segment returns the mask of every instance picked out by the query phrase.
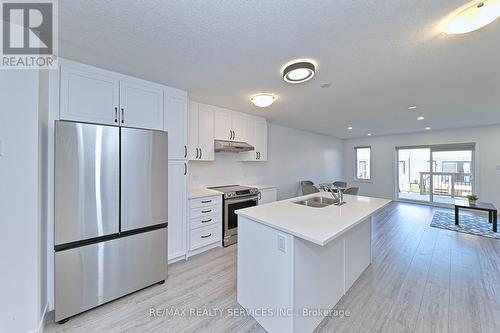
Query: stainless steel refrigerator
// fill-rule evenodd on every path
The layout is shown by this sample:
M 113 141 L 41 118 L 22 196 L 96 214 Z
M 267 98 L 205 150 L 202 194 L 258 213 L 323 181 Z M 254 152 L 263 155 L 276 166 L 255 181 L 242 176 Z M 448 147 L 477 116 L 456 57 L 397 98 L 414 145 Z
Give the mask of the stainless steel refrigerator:
M 60 322 L 74 315 L 153 284 L 164 282 L 167 276 L 167 246 L 168 144 L 166 132 L 61 121 L 56 121 L 55 132 L 55 228 L 54 232 L 55 254 L 55 321 Z

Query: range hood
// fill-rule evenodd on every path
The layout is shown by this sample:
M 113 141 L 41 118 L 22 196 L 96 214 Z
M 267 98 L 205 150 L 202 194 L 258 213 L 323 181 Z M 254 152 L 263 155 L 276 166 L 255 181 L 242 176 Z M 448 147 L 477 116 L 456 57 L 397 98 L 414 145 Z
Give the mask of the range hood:
M 237 153 L 242 152 L 251 151 L 255 150 L 255 148 L 247 143 L 245 142 L 238 142 L 222 140 L 215 140 L 215 152 L 233 152 Z

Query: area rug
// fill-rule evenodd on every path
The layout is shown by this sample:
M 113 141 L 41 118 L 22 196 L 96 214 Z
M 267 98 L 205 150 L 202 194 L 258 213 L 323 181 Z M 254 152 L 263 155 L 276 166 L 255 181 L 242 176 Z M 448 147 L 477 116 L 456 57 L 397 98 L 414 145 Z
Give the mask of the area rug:
M 488 217 L 473 215 L 463 214 L 460 212 L 459 226 L 455 225 L 455 217 L 454 212 L 437 211 L 434 215 L 430 226 L 470 234 L 492 238 L 500 239 L 500 232 L 492 232 L 492 224 L 488 222 Z

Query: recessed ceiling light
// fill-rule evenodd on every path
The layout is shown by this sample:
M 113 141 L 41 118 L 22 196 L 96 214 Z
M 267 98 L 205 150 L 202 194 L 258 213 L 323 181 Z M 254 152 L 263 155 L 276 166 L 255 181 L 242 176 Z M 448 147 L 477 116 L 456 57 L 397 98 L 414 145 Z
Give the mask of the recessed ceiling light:
M 352 127 L 351 126 L 346 129 L 351 130 L 354 128 Z
M 284 81 L 291 83 L 301 83 L 309 80 L 313 78 L 315 74 L 315 66 L 312 62 L 308 61 L 298 61 L 288 65 L 284 68 L 282 73 Z
M 408 110 L 412 110 L 417 109 L 417 106 L 413 105 L 415 106 L 410 106 L 409 105 Z
M 423 120 L 426 118 L 424 116 L 420 116 L 416 119 L 419 120 Z
M 495 21 L 500 15 L 500 2 L 486 0 L 484 1 L 475 3 L 466 7 L 462 10 L 458 9 L 456 14 L 451 16 L 451 17 L 446 24 L 444 32 L 448 34 L 463 34 L 477 30 Z
M 372 133 L 367 133 L 367 136 L 372 136 Z
M 425 130 L 430 130 L 432 128 L 430 127 L 425 127 Z
M 252 103 L 258 107 L 264 108 L 269 106 L 276 101 L 277 97 L 271 94 L 265 93 L 260 93 L 262 94 L 257 94 L 252 96 L 250 99 Z

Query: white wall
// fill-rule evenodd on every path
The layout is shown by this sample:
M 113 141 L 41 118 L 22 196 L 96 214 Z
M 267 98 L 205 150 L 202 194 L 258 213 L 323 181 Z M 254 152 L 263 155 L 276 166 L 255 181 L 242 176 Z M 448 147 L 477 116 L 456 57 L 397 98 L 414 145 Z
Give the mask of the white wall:
M 0 139 L 3 144 L 3 154 L 0 158 L 0 217 L 2 229 L 0 233 L 0 260 L 2 267 L 0 275 L 0 332 L 29 332 L 38 330 L 43 305 L 43 287 L 41 288 L 41 277 L 43 269 L 40 263 L 40 247 L 43 239 L 41 209 L 39 164 L 41 160 L 39 146 L 39 127 L 38 102 L 39 78 L 37 70 L 2 70 L 0 74 Z
M 332 137 L 289 128 L 269 123 L 268 136 L 268 162 L 238 162 L 239 156 L 235 153 L 215 153 L 215 162 L 201 162 L 197 161 L 189 163 L 190 187 L 195 188 L 217 185 L 232 184 L 245 184 L 259 183 L 279 185 L 278 198 L 282 199 L 300 195 L 299 180 L 311 180 L 317 183 L 334 181 L 341 178 L 342 140 Z
M 396 153 L 395 148 L 399 146 L 475 142 L 476 146 L 476 173 L 476 190 L 481 200 L 492 202 L 498 207 L 500 207 L 500 125 L 487 126 L 409 134 L 394 135 L 356 139 L 344 140 L 343 167 L 343 177 L 353 185 L 360 187 L 360 194 L 395 199 L 396 166 Z M 354 183 L 354 150 L 355 146 L 372 146 L 372 183 Z

